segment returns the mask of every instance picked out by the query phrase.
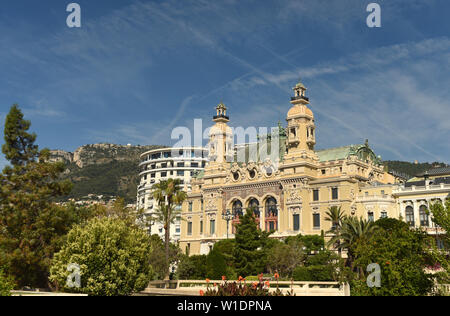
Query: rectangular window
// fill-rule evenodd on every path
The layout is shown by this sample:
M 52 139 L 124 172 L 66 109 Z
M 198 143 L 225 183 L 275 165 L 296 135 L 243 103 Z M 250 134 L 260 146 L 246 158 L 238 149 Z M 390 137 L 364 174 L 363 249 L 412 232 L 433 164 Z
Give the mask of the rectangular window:
M 215 220 L 211 220 L 210 223 L 210 233 L 211 235 L 215 234 Z
M 374 222 L 374 213 L 373 212 L 369 212 L 368 215 L 368 221 L 370 222 Z
M 188 226 L 187 231 L 188 229 L 188 235 L 192 235 L 192 222 L 188 222 L 187 224 Z
M 179 167 L 185 167 L 185 163 L 183 162 L 179 163 L 177 163 L 177 167 L 181 168 Z
M 197 168 L 199 165 L 198 163 L 191 163 L 191 167 Z
M 204 220 L 200 221 L 200 234 L 203 234 L 203 221 Z
M 381 211 L 381 218 L 388 218 L 387 212 L 383 211 L 382 213 Z
M 161 172 L 161 177 L 164 177 L 162 178 L 167 177 L 167 172 Z
M 300 229 L 300 215 L 298 214 L 294 214 L 293 217 L 293 230 L 295 231 L 299 231 Z
M 320 229 L 320 214 L 313 214 L 313 225 L 314 229 Z
M 161 168 L 165 169 L 166 167 L 167 169 L 167 163 L 162 163 L 161 166 Z
M 271 221 L 269 223 L 269 231 L 275 231 L 275 222 Z
M 189 212 L 192 212 L 193 210 L 193 202 L 189 202 Z
M 177 176 L 183 177 L 184 175 L 184 171 L 177 171 Z
M 313 201 L 319 201 L 319 191 L 320 190 L 317 189 L 313 190 Z
M 338 188 L 332 188 L 332 199 L 334 200 L 338 200 Z

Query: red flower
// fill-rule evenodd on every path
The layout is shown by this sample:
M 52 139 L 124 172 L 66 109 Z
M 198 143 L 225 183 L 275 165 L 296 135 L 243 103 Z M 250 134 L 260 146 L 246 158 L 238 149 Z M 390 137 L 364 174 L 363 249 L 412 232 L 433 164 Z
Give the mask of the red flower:
M 226 276 L 222 276 L 222 281 L 226 281 Z
M 268 281 L 266 281 L 265 284 L 267 287 L 270 287 L 270 282 Z
M 208 284 L 210 281 L 210 279 L 207 278 L 206 281 Z
M 277 279 L 278 281 L 279 277 L 279 274 L 277 273 L 276 272 L 274 276 L 276 280 Z
M 204 291 L 202 290 L 200 290 L 200 296 L 204 296 Z
M 386 265 L 390 265 L 390 262 L 388 261 L 387 260 Z
M 245 279 L 241 276 L 239 276 L 238 281 L 240 282 L 244 280 Z

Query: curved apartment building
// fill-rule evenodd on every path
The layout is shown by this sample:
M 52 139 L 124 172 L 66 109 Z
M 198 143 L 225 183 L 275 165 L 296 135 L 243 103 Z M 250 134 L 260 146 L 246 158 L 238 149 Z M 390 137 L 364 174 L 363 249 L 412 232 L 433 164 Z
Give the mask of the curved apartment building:
M 188 193 L 191 189 L 191 178 L 204 169 L 208 159 L 208 150 L 204 148 L 194 147 L 187 147 L 185 148 L 167 148 L 154 150 L 146 152 L 141 155 L 140 172 L 139 177 L 140 179 L 137 192 L 137 205 L 138 209 L 144 209 L 147 215 L 151 215 L 157 207 L 157 202 L 153 199 L 152 192 L 152 186 L 160 181 L 170 179 L 180 179 L 184 189 Z M 170 236 L 172 241 L 179 241 L 181 233 L 181 223 L 178 219 L 175 224 L 171 226 Z M 162 223 L 153 222 L 149 229 L 150 234 L 157 234 L 164 239 L 164 228 Z

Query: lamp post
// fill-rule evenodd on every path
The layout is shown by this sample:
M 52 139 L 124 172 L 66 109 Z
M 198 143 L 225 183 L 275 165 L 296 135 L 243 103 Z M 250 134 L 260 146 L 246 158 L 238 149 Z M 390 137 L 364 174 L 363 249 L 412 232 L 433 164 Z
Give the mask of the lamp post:
M 227 222 L 227 229 L 226 227 L 227 235 L 227 240 L 229 237 L 229 223 L 233 218 L 233 214 L 229 211 L 231 210 L 226 210 L 226 212 L 222 214 L 222 218 Z

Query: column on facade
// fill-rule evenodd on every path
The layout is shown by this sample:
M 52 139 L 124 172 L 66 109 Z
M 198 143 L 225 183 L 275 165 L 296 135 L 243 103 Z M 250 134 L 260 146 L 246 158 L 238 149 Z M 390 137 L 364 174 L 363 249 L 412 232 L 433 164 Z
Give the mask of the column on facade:
M 413 202 L 414 219 L 415 223 L 415 227 L 420 227 L 420 215 L 419 208 L 420 210 L 420 205 L 419 201 L 415 200 Z

